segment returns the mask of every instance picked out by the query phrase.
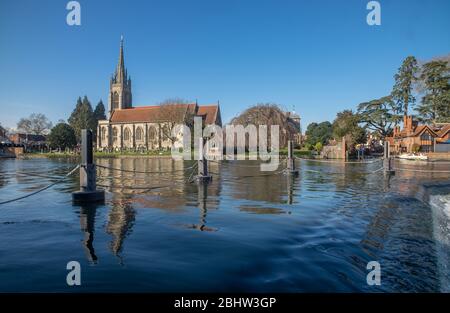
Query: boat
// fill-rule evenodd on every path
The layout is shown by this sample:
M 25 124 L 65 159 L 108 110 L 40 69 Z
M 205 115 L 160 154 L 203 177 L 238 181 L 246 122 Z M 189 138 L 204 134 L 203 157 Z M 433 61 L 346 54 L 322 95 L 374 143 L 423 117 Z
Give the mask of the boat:
M 421 153 L 420 154 L 410 153 L 403 153 L 398 156 L 399 159 L 410 160 L 428 160 L 428 156 L 425 155 Z

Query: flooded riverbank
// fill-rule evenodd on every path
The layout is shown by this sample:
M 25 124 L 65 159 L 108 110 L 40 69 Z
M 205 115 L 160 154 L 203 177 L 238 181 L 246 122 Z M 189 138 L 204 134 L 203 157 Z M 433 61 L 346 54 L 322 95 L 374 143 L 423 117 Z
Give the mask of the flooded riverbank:
M 444 239 L 449 233 L 436 234 L 436 208 L 417 198 L 421 183 L 430 182 L 447 182 L 450 174 L 438 172 L 450 169 L 449 163 L 435 164 L 396 163 L 396 167 L 421 171 L 399 171 L 390 179 L 381 172 L 370 174 L 379 168 L 381 164 L 340 164 L 299 160 L 300 176 L 291 177 L 281 173 L 263 176 L 254 162 L 242 161 L 210 163 L 213 180 L 206 188 L 188 182 L 193 163 L 161 158 L 124 158 L 120 159 L 98 159 L 98 184 L 107 190 L 107 200 L 103 205 L 80 206 L 72 205 L 71 193 L 79 188 L 78 174 L 33 197 L 0 206 L 0 236 L 4 239 L 0 244 L 0 292 L 52 291 L 257 291 L 318 292 L 338 291 L 383 292 L 440 291 L 445 287 L 447 268 L 441 266 L 450 250 Z M 21 196 L 34 191 L 60 178 L 76 165 L 76 161 L 69 159 L 8 160 L 0 160 L 0 201 Z M 66 264 L 73 260 L 80 262 L 82 269 L 82 285 L 75 288 L 66 285 Z M 382 273 L 380 286 L 369 286 L 366 282 L 368 261 L 379 261 Z M 137 170 L 153 174 L 132 173 Z

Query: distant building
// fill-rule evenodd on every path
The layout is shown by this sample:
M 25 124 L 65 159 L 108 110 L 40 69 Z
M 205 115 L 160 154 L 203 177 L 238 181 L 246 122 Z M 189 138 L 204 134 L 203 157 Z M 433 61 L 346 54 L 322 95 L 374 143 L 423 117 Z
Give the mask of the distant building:
M 46 136 L 42 135 L 37 135 L 20 133 L 17 133 L 10 135 L 9 138 L 11 142 L 17 145 L 21 145 L 33 146 L 46 145 Z
M 285 115 L 295 124 L 297 131 L 293 136 L 294 143 L 301 146 L 304 140 L 303 139 L 301 128 L 301 119 L 299 115 L 294 111 L 290 112 L 286 112 Z
M 443 123 L 432 125 L 419 125 L 418 121 L 413 121 L 412 116 L 404 116 L 403 125 L 403 129 L 400 129 L 400 126 L 395 127 L 391 137 L 386 137 L 386 140 L 390 143 L 391 151 L 398 153 L 425 152 L 423 153 L 434 152 L 450 152 L 450 123 Z
M 150 106 L 133 107 L 132 101 L 131 78 L 128 76 L 124 61 L 123 44 L 123 40 L 121 40 L 119 55 L 119 59 L 116 70 L 110 81 L 109 105 L 108 108 L 109 115 L 107 120 L 100 120 L 98 124 L 97 133 L 97 149 L 101 150 L 106 149 L 113 149 L 117 150 L 128 149 L 142 149 L 146 150 L 165 149 L 170 148 L 172 143 L 167 135 L 167 131 L 168 124 L 173 122 L 164 111 L 167 107 L 158 105 Z M 204 125 L 217 124 L 215 125 L 222 126 L 219 104 L 199 106 L 197 103 L 170 104 L 185 115 L 202 117 Z
M 5 128 L 4 130 L 4 128 L 0 126 L 0 144 L 5 144 L 10 143 L 10 141 L 7 137 L 7 132 Z

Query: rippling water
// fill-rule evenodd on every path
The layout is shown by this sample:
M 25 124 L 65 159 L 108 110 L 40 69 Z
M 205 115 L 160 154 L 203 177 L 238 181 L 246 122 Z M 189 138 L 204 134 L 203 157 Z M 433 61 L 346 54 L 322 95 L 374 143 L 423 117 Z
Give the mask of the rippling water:
M 188 181 L 191 163 L 168 159 L 141 158 L 97 159 L 99 165 L 119 169 L 174 173 L 137 174 L 102 168 L 97 169 L 98 183 L 108 191 L 105 205 L 72 206 L 71 193 L 79 188 L 78 174 L 35 196 L 0 206 L 0 292 L 52 291 L 194 291 L 381 292 L 445 291 L 448 280 L 449 240 L 450 229 L 442 226 L 442 219 L 446 212 L 417 199 L 416 194 L 422 182 L 449 181 L 449 173 L 399 172 L 392 178 L 384 177 L 383 173 L 366 174 L 379 168 L 381 164 L 335 164 L 300 161 L 300 176 L 290 177 L 282 174 L 254 177 L 263 174 L 249 161 L 210 163 L 210 171 L 214 173 L 214 181 L 204 188 Z M 0 160 L 0 202 L 27 194 L 47 185 L 67 173 L 77 161 L 45 159 L 28 160 Z M 82 265 L 82 285 L 74 288 L 66 285 L 66 264 L 74 259 Z M 369 286 L 366 282 L 368 261 L 378 261 L 381 266 L 381 286 Z M 416 169 L 450 170 L 450 164 L 425 164 L 402 162 L 397 167 Z M 439 198 L 445 210 L 445 197 Z

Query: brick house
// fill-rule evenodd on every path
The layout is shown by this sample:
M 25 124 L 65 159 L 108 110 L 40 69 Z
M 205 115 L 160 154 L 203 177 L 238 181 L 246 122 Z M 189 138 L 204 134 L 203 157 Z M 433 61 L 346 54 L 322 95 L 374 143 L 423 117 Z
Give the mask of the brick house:
M 444 123 L 432 125 L 421 125 L 416 121 L 413 120 L 412 116 L 404 116 L 403 123 L 403 129 L 400 129 L 400 126 L 396 126 L 393 131 L 393 135 L 385 139 L 390 143 L 391 151 L 398 153 L 406 153 L 417 152 L 417 151 L 425 153 L 434 152 L 450 152 L 450 123 Z

